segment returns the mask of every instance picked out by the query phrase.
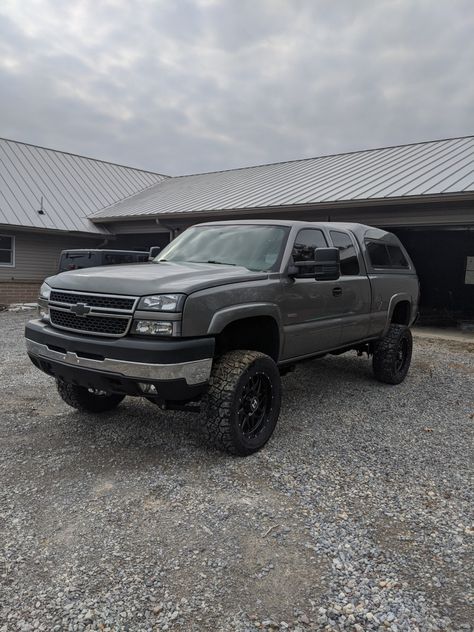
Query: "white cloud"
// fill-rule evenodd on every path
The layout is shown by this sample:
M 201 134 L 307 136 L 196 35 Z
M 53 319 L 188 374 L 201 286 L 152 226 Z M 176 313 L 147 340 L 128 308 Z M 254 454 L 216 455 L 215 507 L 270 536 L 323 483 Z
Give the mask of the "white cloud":
M 77 0 L 70 4 L 61 0 L 4 0 L 0 5 L 0 135 L 171 173 L 179 173 L 231 167 L 390 144 L 473 133 L 473 89 L 469 80 L 474 52 L 474 7 L 471 0 L 419 0 L 416 4 L 408 0 L 258 0 L 145 0 Z

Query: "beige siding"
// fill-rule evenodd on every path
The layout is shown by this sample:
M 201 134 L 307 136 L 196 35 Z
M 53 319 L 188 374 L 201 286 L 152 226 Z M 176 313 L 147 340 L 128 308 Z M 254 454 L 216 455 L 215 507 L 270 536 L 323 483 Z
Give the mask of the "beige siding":
M 33 282 L 40 281 L 56 272 L 59 257 L 61 250 L 71 248 L 80 248 L 97 247 L 101 240 L 63 235 L 52 235 L 6 230 L 0 227 L 0 235 L 13 235 L 15 239 L 15 267 L 0 266 L 0 281 L 29 281 Z
M 111 226 L 112 232 L 115 234 L 126 234 L 149 233 L 169 233 L 169 229 L 164 226 L 157 224 L 157 221 L 152 220 L 137 221 L 131 220 L 130 221 L 114 222 Z

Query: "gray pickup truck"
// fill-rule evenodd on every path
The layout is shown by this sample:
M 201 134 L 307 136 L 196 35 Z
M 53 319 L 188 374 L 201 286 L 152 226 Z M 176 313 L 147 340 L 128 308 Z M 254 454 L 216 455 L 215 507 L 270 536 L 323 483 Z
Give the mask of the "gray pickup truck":
M 398 384 L 405 378 L 411 361 L 412 343 L 410 328 L 417 315 L 419 285 L 413 263 L 395 235 L 361 224 L 250 220 L 199 224 L 188 229 L 176 238 L 151 263 L 94 268 L 67 272 L 48 278 L 39 292 L 39 318 L 26 324 L 26 348 L 34 365 L 55 378 L 61 398 L 75 409 L 96 413 L 116 408 L 126 395 L 142 396 L 164 408 L 202 411 L 203 429 L 208 439 L 230 453 L 248 455 L 260 449 L 271 437 L 280 412 L 281 377 L 300 361 L 353 350 L 371 355 L 375 378 L 385 383 Z

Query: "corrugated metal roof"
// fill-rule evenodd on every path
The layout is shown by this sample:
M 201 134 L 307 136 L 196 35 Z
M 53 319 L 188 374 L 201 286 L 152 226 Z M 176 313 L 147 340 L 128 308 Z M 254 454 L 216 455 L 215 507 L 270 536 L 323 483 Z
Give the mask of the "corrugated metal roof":
M 99 233 L 106 231 L 86 218 L 99 210 L 145 189 L 165 179 L 163 175 L 63 152 L 0 138 L 0 224 L 66 231 Z M 44 214 L 38 214 L 42 199 Z
M 333 155 L 224 171 L 168 178 L 140 193 L 112 205 L 93 215 L 93 222 L 115 218 L 154 216 L 191 213 L 299 205 L 312 205 L 370 200 L 379 200 L 474 192 L 474 137 L 470 136 Z

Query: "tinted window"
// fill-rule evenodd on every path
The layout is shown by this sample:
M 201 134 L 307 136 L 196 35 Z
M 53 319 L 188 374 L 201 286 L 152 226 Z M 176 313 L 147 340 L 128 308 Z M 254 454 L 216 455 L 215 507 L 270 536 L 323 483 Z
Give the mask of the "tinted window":
M 111 254 L 105 254 L 105 265 L 115 265 L 127 263 L 132 263 L 136 260 L 133 255 L 127 254 L 118 254 L 115 253 Z
M 314 250 L 321 247 L 327 247 L 327 244 L 324 235 L 321 230 L 311 229 L 303 229 L 298 234 L 296 238 L 292 253 L 293 260 L 296 262 L 301 261 L 312 261 L 315 259 Z
M 60 272 L 64 271 L 80 269 L 97 266 L 101 265 L 101 258 L 98 253 L 93 253 L 89 251 L 83 252 L 67 252 L 62 254 L 59 269 Z
M 372 241 L 370 242 L 366 242 L 367 249 L 370 261 L 373 267 L 378 268 L 409 268 L 408 262 L 399 246 L 388 244 L 381 242 Z
M 367 242 L 366 244 L 369 257 L 371 263 L 373 267 L 390 267 L 390 259 L 389 254 L 387 248 L 385 244 L 381 242 L 377 242 Z
M 387 245 L 392 267 L 399 268 L 409 268 L 408 262 L 401 249 L 401 248 L 395 245 Z
M 331 236 L 334 246 L 338 248 L 340 252 L 341 268 L 341 276 L 358 275 L 359 273 L 359 265 L 356 250 L 351 239 L 348 234 L 335 231 L 331 231 Z

